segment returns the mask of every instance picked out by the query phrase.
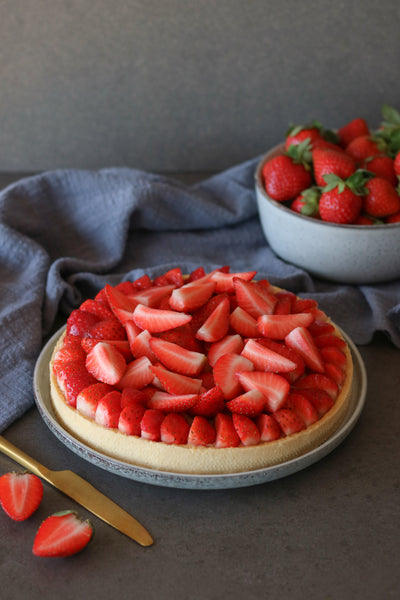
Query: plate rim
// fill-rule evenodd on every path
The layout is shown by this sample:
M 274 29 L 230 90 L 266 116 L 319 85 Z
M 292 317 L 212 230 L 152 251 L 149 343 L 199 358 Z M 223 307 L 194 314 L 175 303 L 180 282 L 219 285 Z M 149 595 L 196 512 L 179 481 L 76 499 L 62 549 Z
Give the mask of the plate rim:
M 279 464 L 249 471 L 221 474 L 196 474 L 154 470 L 116 459 L 100 452 L 83 443 L 69 432 L 57 421 L 51 404 L 50 389 L 49 360 L 55 345 L 67 326 L 63 324 L 49 339 L 42 348 L 34 367 L 33 384 L 35 403 L 43 420 L 52 433 L 68 448 L 83 459 L 98 467 L 129 479 L 158 486 L 185 489 L 224 489 L 257 485 L 291 475 L 310 466 L 332 452 L 350 433 L 358 421 L 365 404 L 367 389 L 367 374 L 363 360 L 355 344 L 342 329 L 338 327 L 350 348 L 356 373 L 352 386 L 352 394 L 356 395 L 342 425 L 324 443 L 302 455 Z M 358 385 L 359 390 L 354 389 Z

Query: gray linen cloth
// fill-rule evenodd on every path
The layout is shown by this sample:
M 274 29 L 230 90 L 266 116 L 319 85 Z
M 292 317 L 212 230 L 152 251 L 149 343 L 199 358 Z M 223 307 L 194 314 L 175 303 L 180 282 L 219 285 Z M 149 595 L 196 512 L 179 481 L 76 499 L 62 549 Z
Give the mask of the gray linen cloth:
M 0 430 L 4 430 L 34 404 L 32 385 L 33 370 L 45 338 L 54 328 L 60 313 L 65 317 L 86 298 L 92 296 L 107 282 L 112 284 L 147 273 L 155 276 L 174 266 L 180 266 L 185 273 L 201 265 L 208 270 L 228 264 L 232 270 L 258 270 L 259 276 L 305 297 L 313 297 L 357 344 L 368 344 L 376 331 L 385 332 L 396 346 L 400 346 L 400 280 L 376 286 L 359 286 L 341 285 L 314 279 L 306 272 L 277 258 L 266 243 L 258 217 L 254 188 L 254 173 L 258 157 L 218 174 L 198 184 L 187 186 L 174 179 L 133 169 L 115 168 L 96 171 L 58 170 L 23 179 L 5 189 L 0 196 Z

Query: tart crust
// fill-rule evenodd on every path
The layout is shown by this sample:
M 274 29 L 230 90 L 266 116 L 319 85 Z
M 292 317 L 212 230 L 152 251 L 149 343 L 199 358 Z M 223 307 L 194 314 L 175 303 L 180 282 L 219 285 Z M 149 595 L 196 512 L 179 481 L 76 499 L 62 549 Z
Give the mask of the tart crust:
M 318 447 L 335 433 L 344 421 L 350 405 L 353 374 L 353 365 L 351 353 L 347 344 L 344 350 L 347 360 L 347 367 L 345 380 L 333 407 L 317 422 L 300 432 L 274 441 L 261 443 L 255 446 L 245 446 L 222 448 L 185 445 L 176 445 L 152 441 L 135 436 L 129 436 L 116 429 L 105 428 L 94 421 L 82 415 L 74 408 L 67 404 L 53 372 L 54 357 L 63 342 L 65 333 L 57 343 L 50 362 L 50 382 L 51 398 L 56 417 L 60 424 L 77 439 L 89 447 L 110 457 L 137 466 L 167 472 L 187 474 L 228 474 L 249 471 L 269 467 L 294 459 Z M 336 335 L 343 339 L 336 327 Z

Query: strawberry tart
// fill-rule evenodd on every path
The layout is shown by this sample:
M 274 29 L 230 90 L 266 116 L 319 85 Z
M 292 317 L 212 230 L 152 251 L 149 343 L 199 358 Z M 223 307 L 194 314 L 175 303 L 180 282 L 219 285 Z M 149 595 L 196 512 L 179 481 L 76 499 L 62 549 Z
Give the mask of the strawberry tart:
M 267 280 L 256 279 L 256 271 L 232 272 L 226 266 L 208 273 L 201 267 L 186 276 L 176 267 L 153 280 L 146 275 L 134 281 L 105 286 L 94 299 L 85 300 L 68 318 L 66 328 L 55 347 L 50 363 L 51 397 L 56 417 L 62 426 L 81 442 L 108 456 L 140 467 L 176 473 L 207 474 L 230 474 L 273 466 L 297 457 L 321 445 L 341 426 L 349 409 L 353 369 L 350 349 L 338 329 L 312 299 L 302 299 L 290 292 L 273 287 Z

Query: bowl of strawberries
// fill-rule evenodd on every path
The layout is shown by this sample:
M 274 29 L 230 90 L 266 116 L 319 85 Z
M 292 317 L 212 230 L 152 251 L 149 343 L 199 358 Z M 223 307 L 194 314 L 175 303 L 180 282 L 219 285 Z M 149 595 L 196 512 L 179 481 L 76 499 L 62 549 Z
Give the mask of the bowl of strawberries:
M 345 124 L 336 131 L 326 130 L 316 121 L 304 126 L 293 126 L 288 130 L 285 140 L 265 154 L 258 165 L 255 174 L 255 186 L 261 224 L 268 243 L 274 252 L 284 260 L 306 270 L 316 277 L 354 285 L 384 282 L 400 278 L 400 113 L 386 104 L 381 111 L 383 119 L 378 129 L 373 132 L 365 120 L 358 117 Z

